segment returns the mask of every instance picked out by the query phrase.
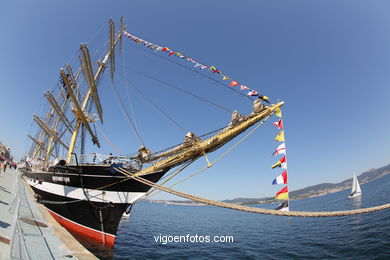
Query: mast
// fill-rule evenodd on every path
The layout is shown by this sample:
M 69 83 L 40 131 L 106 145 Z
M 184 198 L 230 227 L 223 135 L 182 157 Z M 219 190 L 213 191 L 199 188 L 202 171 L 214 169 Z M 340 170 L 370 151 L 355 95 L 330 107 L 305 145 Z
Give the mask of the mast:
M 65 127 L 65 131 L 59 137 L 60 140 L 62 136 L 66 131 L 70 131 L 72 133 L 73 128 L 70 121 L 69 120 L 66 116 L 64 112 L 66 105 L 68 105 L 68 98 L 63 97 L 63 101 L 61 107 L 50 92 L 51 91 L 47 91 L 44 95 L 47 99 L 51 106 L 54 112 L 56 112 L 57 116 L 56 120 L 53 124 L 51 131 L 56 132 L 57 127 L 60 122 L 61 121 L 62 121 Z M 72 87 L 77 89 L 77 85 L 76 81 L 80 74 L 81 70 L 80 70 L 76 76 L 77 77 L 74 76 L 70 66 L 66 65 L 66 68 L 69 76 L 70 76 L 69 80 L 71 84 Z M 47 147 L 46 146 L 45 164 L 47 164 L 51 154 L 55 157 L 51 152 L 52 146 L 53 148 L 52 144 L 54 140 L 54 135 L 51 135 Z M 60 97 L 62 92 L 60 88 L 60 92 L 58 97 Z M 63 78 L 63 76 L 61 73 L 61 77 Z
M 52 144 L 54 140 L 55 136 L 56 135 L 52 134 L 50 137 L 46 152 L 46 153 L 44 160 L 46 165 L 50 157 L 51 153 Z M 54 123 L 53 124 L 51 131 L 52 133 L 55 133 L 57 128 L 58 124 L 63 117 L 59 115 L 58 116 Z M 64 100 L 61 107 L 60 108 L 61 114 L 67 103 L 67 99 L 64 99 Z M 53 106 L 53 111 L 54 109 L 57 113 L 56 108 L 55 110 Z
M 115 39 L 114 24 L 111 18 L 109 21 L 110 29 L 110 47 L 101 63 L 99 63 L 99 66 L 95 74 L 93 74 L 92 66 L 90 64 L 89 53 L 88 49 L 85 44 L 81 44 L 81 48 L 83 56 L 83 63 L 81 67 L 85 68 L 83 72 L 88 74 L 87 79 L 89 86 L 88 90 L 81 105 L 80 106 L 75 96 L 71 94 L 72 100 L 78 112 L 76 116 L 77 120 L 75 124 L 69 145 L 67 156 L 67 163 L 71 163 L 71 156 L 74 150 L 77 137 L 80 127 L 83 124 L 91 135 L 94 141 L 99 144 L 96 137 L 91 130 L 84 113 L 88 103 L 91 97 L 94 98 L 95 104 L 97 108 L 99 115 L 102 120 L 102 110 L 99 114 L 99 105 L 100 105 L 97 94 L 96 83 L 105 69 L 108 58 L 110 58 L 112 81 L 113 79 L 113 71 L 116 69 L 114 64 L 115 60 L 114 56 L 115 54 L 115 47 L 121 38 L 125 27 L 122 27 Z M 65 84 L 66 84 L 68 90 L 71 89 L 68 81 L 66 80 Z M 62 69 L 60 73 L 64 73 Z
M 36 144 L 36 146 L 41 148 L 39 149 L 45 149 L 44 143 L 39 141 L 30 135 L 26 135 Z M 54 156 L 52 153 L 51 154 Z
M 60 138 L 55 131 L 51 130 L 38 116 L 34 115 L 33 114 L 33 118 L 34 120 L 48 136 L 52 137 L 63 146 L 64 146 L 64 148 L 68 149 L 68 146 L 62 142 Z
M 73 132 L 73 128 L 69 119 L 65 116 L 64 109 L 59 106 L 59 105 L 50 92 L 51 91 L 47 91 L 44 95 L 57 114 L 59 119 L 60 120 L 62 121 L 66 128 L 66 130 L 70 131 L 71 134 Z
M 35 146 L 33 149 L 31 158 L 36 159 L 34 158 L 39 158 L 41 154 L 45 149 L 44 144 L 47 134 L 39 125 L 40 129 L 39 132 L 37 136 L 37 139 L 33 140 L 35 144 Z M 45 120 L 48 124 L 53 116 L 53 108 L 46 113 Z M 61 93 L 59 93 L 57 97 L 57 100 L 61 95 Z M 41 145 L 38 144 L 43 144 Z

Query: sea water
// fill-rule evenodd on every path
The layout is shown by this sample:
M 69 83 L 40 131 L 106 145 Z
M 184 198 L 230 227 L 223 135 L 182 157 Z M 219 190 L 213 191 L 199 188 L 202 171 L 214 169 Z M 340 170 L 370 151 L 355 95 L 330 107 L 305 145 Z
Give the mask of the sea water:
M 169 205 L 145 202 L 140 202 L 134 206 L 130 218 L 122 219 L 117 235 L 115 249 L 108 254 L 100 254 L 100 258 L 113 259 L 328 259 L 332 258 L 345 259 L 390 259 L 390 210 L 350 216 L 322 218 L 301 218 L 261 215 L 208 206 L 195 206 Z M 321 197 L 291 201 L 290 206 L 291 210 L 306 211 L 327 211 L 356 209 L 390 203 L 390 174 L 369 183 L 361 185 L 362 197 L 348 200 L 349 189 Z M 233 237 L 233 241 L 223 243 L 211 242 L 206 243 L 186 241 L 163 243 L 162 238 L 170 236 L 187 237 L 204 236 L 202 237 L 226 236 Z M 256 206 L 266 208 L 275 208 L 276 204 Z

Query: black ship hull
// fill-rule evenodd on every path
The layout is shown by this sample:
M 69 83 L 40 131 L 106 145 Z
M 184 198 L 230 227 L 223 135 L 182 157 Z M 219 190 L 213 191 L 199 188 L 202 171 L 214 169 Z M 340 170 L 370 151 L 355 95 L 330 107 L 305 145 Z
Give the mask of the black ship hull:
M 124 212 L 148 191 L 150 187 L 124 176 L 115 170 L 115 165 L 108 166 L 86 165 L 82 166 L 62 166 L 50 167 L 48 171 L 26 171 L 24 174 L 25 179 L 34 191 L 39 201 L 45 205 L 51 215 L 63 226 L 73 233 L 93 240 L 108 247 L 113 247 L 119 223 Z M 157 182 L 169 169 L 164 170 L 143 176 L 150 181 Z

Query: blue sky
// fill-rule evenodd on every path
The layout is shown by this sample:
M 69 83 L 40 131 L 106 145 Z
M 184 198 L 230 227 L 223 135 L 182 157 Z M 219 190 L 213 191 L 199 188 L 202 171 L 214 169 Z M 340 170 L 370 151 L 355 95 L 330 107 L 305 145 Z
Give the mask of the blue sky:
M 325 182 L 338 182 L 366 170 L 388 164 L 390 151 L 390 121 L 388 105 L 390 94 L 390 2 L 384 1 L 168 1 L 66 1 L 1 1 L 0 6 L 1 49 L 0 73 L 0 140 L 11 148 L 17 158 L 23 157 L 30 144 L 25 135 L 34 131 L 32 113 L 41 114 L 44 108 L 43 92 L 54 87 L 58 79 L 59 69 L 66 63 L 77 64 L 77 53 L 80 42 L 87 42 L 93 55 L 96 49 L 102 51 L 107 38 L 107 19 L 112 16 L 119 25 L 119 17 L 124 16 L 128 31 L 144 39 L 182 52 L 206 65 L 214 65 L 227 75 L 270 97 L 272 101 L 282 100 L 286 102 L 283 111 L 288 158 L 290 190 Z M 271 125 L 272 119 L 222 161 L 207 172 L 177 186 L 179 190 L 215 199 L 272 196 L 283 186 L 271 186 L 272 180 L 282 171 L 269 168 L 278 159 L 270 155 L 278 144 L 273 139 L 278 131 Z M 216 86 L 211 81 L 149 54 L 149 50 L 125 39 L 125 62 L 127 66 L 192 91 L 217 103 L 245 114 L 251 110 L 248 100 Z M 226 125 L 230 118 L 230 114 L 161 86 L 134 73 L 126 71 L 129 82 L 139 88 L 188 130 L 201 134 Z M 146 145 L 155 151 L 182 141 L 184 133 L 166 120 L 138 94 L 133 89 L 130 96 L 136 120 Z M 105 118 L 104 130 L 121 152 L 130 153 L 138 149 L 139 143 L 122 115 L 108 80 L 104 78 L 101 88 Z M 118 56 L 116 85 L 123 89 L 123 60 Z M 202 157 L 186 174 L 190 174 L 206 164 Z M 102 153 L 113 152 L 101 137 L 103 145 Z M 221 153 L 210 154 L 211 161 Z M 172 198 L 162 194 L 159 198 Z

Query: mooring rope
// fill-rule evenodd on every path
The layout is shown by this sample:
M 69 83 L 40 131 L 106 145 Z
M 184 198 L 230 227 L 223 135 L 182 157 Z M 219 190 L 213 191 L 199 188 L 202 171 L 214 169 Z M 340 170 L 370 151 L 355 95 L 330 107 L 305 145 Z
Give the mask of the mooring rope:
M 202 203 L 210 205 L 236 210 L 260 214 L 277 215 L 281 216 L 302 217 L 328 217 L 343 216 L 354 215 L 378 211 L 390 208 L 390 203 L 388 204 L 366 208 L 352 210 L 336 211 L 313 212 L 299 211 L 283 211 L 251 207 L 217 201 L 212 200 L 177 191 L 167 187 L 154 183 L 143 178 L 135 175 L 123 169 L 115 168 L 117 170 L 121 173 L 125 175 L 138 181 L 139 182 L 154 188 L 183 198 Z

